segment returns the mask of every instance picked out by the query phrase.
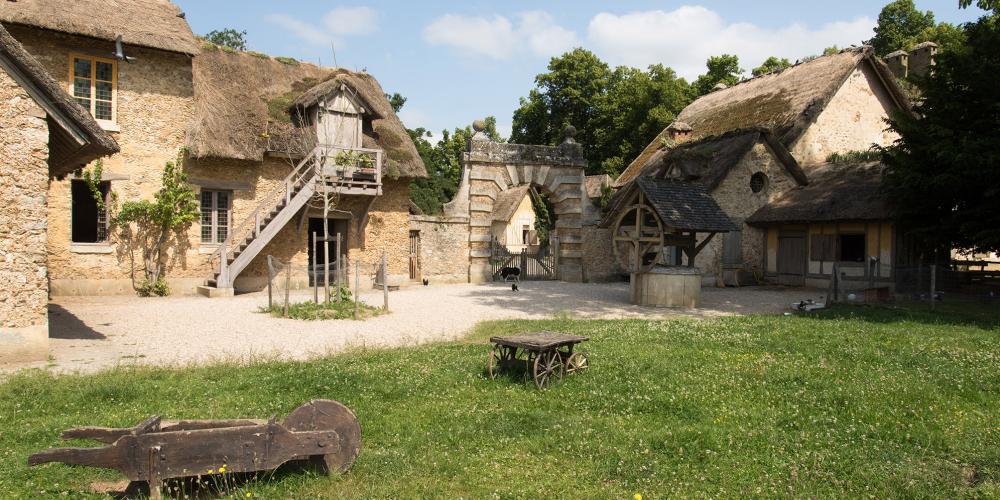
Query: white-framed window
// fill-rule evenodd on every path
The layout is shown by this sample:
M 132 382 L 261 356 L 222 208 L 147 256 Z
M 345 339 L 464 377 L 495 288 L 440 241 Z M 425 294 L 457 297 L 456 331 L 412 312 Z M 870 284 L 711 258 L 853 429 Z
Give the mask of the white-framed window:
M 201 243 L 206 244 L 220 244 L 227 239 L 230 225 L 230 208 L 232 191 L 208 190 L 201 190 Z
M 70 93 L 80 105 L 87 109 L 96 120 L 111 123 L 116 122 L 117 80 L 117 61 L 108 59 L 78 54 L 71 54 L 69 63 L 70 79 Z

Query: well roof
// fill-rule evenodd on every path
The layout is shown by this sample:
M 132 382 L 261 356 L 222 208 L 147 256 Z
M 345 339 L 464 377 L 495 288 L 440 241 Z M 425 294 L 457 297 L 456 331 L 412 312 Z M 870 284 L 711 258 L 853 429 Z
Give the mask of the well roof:
M 862 64 L 869 64 L 879 76 L 882 82 L 901 108 L 910 109 L 909 103 L 888 67 L 876 56 L 870 47 L 849 48 L 836 54 L 816 58 L 779 71 L 772 72 L 702 96 L 690 104 L 676 118 L 691 125 L 695 139 L 722 135 L 735 130 L 754 128 L 767 129 L 784 146 L 789 147 L 819 115 L 854 70 Z M 638 174 L 662 145 L 663 139 L 669 135 L 665 129 L 642 151 L 623 173 L 616 185 L 623 185 Z
M 315 96 L 344 84 L 350 87 L 372 112 L 372 128 L 364 130 L 363 146 L 384 149 L 390 169 L 396 169 L 401 177 L 426 177 L 426 169 L 408 133 L 394 112 L 377 80 L 367 73 L 321 67 L 303 62 L 284 62 L 259 54 L 235 53 L 219 50 L 204 50 L 193 62 L 195 105 L 195 120 L 186 140 L 192 156 L 260 161 L 268 151 L 296 153 L 289 110 L 304 95 Z M 282 119 L 274 119 L 275 114 L 280 114 Z
M 707 232 L 725 232 L 738 230 L 737 226 L 723 211 L 702 185 L 670 179 L 659 179 L 643 176 L 635 179 L 619 192 L 600 226 L 608 227 L 611 223 L 633 198 L 637 190 L 642 192 L 661 220 L 668 227 L 686 231 Z
M 10 0 L 0 2 L 0 21 L 112 41 L 121 35 L 125 44 L 141 46 L 193 55 L 199 53 L 199 44 L 178 7 L 167 0 Z
M 869 162 L 853 164 L 827 164 L 810 169 L 810 184 L 789 190 L 748 217 L 747 222 L 753 224 L 827 222 L 846 221 L 878 221 L 891 219 L 891 213 L 884 197 L 880 192 L 882 168 L 881 164 Z
M 37 60 L 27 52 L 19 42 L 12 37 L 4 27 L 0 24 L 0 68 L 5 69 L 48 114 L 50 133 L 49 156 L 50 175 L 62 176 L 98 158 L 116 153 L 120 150 L 115 140 L 51 77 Z

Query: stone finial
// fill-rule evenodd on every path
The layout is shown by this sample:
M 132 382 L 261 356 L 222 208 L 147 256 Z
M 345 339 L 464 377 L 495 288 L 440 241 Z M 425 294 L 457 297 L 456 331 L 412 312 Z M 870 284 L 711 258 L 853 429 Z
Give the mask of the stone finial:
M 689 132 L 693 130 L 691 126 L 685 122 L 681 121 L 674 121 L 668 125 L 667 130 L 672 131 Z
M 576 128 L 572 125 L 568 125 L 564 128 L 563 133 L 564 139 L 563 144 L 567 143 L 572 144 L 576 143 L 575 138 L 578 132 Z
M 693 132 L 693 128 L 685 122 L 681 121 L 674 121 L 666 128 L 667 134 L 670 140 L 677 144 L 679 144 L 691 139 Z
M 491 139 L 485 134 L 486 126 L 486 122 L 481 119 L 477 119 L 473 122 L 472 126 L 474 133 L 471 140 L 478 141 L 488 141 Z

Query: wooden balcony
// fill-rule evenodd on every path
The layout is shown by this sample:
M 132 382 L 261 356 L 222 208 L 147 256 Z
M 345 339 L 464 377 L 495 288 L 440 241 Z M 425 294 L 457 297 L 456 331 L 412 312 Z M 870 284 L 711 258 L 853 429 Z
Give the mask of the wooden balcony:
M 379 149 L 359 148 L 347 148 L 330 145 L 318 145 L 317 150 L 317 157 L 321 166 L 319 181 L 316 192 L 321 192 L 325 185 L 341 194 L 377 196 L 382 194 L 383 151 Z

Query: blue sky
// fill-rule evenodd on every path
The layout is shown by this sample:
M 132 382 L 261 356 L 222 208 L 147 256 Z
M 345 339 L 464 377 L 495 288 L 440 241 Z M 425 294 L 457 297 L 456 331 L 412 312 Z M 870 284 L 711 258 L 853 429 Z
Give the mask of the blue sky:
M 400 116 L 408 127 L 426 127 L 438 138 L 441 129 L 467 125 L 474 119 L 494 114 L 502 134 L 509 135 L 512 111 L 533 86 L 534 75 L 544 71 L 550 58 L 578 45 L 590 49 L 612 65 L 624 64 L 639 67 L 662 62 L 690 80 L 702 71 L 706 57 L 729 52 L 739 55 L 743 68 L 751 69 L 771 54 L 795 60 L 816 53 L 829 45 L 848 46 L 869 38 L 883 1 L 845 0 L 819 2 L 793 1 L 705 1 L 695 2 L 636 0 L 601 2 L 587 0 L 542 2 L 512 1 L 413 2 L 409 1 L 346 2 L 315 0 L 275 1 L 253 0 L 174 0 L 185 12 L 195 34 L 228 27 L 246 30 L 250 49 L 332 66 L 334 62 L 331 41 L 336 48 L 337 65 L 352 69 L 365 69 L 377 77 L 387 92 L 398 92 L 409 98 Z M 937 20 L 958 23 L 973 20 L 982 12 L 974 8 L 959 10 L 956 0 L 916 0 L 919 9 L 935 11 Z

